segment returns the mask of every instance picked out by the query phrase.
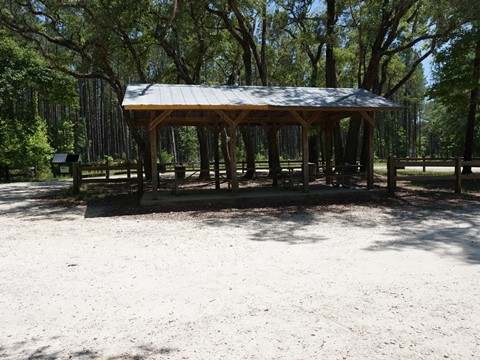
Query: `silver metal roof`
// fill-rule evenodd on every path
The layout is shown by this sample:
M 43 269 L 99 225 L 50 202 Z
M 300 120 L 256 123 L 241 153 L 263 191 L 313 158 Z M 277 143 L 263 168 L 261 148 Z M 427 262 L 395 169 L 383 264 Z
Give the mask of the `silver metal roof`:
M 234 86 L 181 85 L 153 84 L 130 84 L 127 88 L 122 105 L 126 109 L 132 109 L 153 108 L 157 109 L 206 108 L 252 108 L 267 109 L 271 107 L 300 107 L 323 108 L 356 108 L 376 110 L 399 110 L 401 106 L 382 97 L 362 89 L 340 88 L 287 87 Z
M 62 163 L 66 162 L 68 154 L 64 153 L 58 153 L 57 155 L 56 153 L 51 161 L 51 163 Z

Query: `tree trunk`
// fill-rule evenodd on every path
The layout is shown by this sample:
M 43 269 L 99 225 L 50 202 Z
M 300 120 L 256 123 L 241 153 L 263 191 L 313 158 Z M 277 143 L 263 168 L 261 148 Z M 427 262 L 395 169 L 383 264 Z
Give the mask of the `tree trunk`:
M 210 160 L 208 144 L 207 137 L 207 132 L 203 126 L 196 126 L 198 141 L 199 141 L 200 161 L 200 165 L 201 169 L 200 171 L 199 180 L 206 180 L 210 179 Z
M 473 64 L 473 83 L 476 85 L 471 89 L 470 96 L 469 107 L 467 117 L 467 123 L 465 140 L 464 155 L 464 160 L 468 161 L 472 160 L 473 149 L 474 135 L 475 131 L 476 115 L 478 105 L 480 98 L 480 85 L 479 87 L 480 79 L 480 37 L 476 43 L 475 52 L 475 56 Z M 472 174 L 471 166 L 464 166 L 462 173 L 467 174 Z M 480 30 L 477 30 L 477 33 L 480 33 Z
M 367 171 L 369 162 L 369 140 L 368 135 L 370 130 L 369 128 L 370 124 L 365 120 L 364 120 L 362 126 L 363 124 L 362 150 L 361 148 L 360 162 L 361 168 L 360 166 L 360 171 Z
M 334 147 L 335 161 L 335 165 L 340 165 L 344 163 L 344 152 L 343 145 L 342 134 L 339 121 L 338 121 L 333 130 L 334 140 Z
M 334 51 L 334 35 L 335 29 L 334 27 L 336 22 L 335 5 L 336 0 L 327 0 L 327 10 L 326 43 L 326 66 L 325 70 L 326 78 L 326 86 L 328 87 L 337 88 L 336 69 Z
M 231 159 L 229 149 L 229 144 L 227 136 L 227 130 L 224 126 L 220 131 L 221 137 L 221 147 L 225 165 L 226 170 L 227 178 L 230 179 L 231 171 L 230 172 L 231 166 Z
M 245 126 L 240 129 L 244 141 L 245 147 L 245 151 L 247 170 L 244 176 L 245 179 L 253 179 L 256 174 L 255 155 L 254 140 L 253 135 L 254 129 L 250 126 Z
M 361 115 L 351 116 L 347 135 L 345 151 L 344 160 L 345 164 L 355 164 L 357 160 L 357 152 L 359 137 L 359 131 L 362 123 L 362 119 Z
M 318 131 L 314 131 L 314 133 L 309 136 L 308 139 L 309 153 L 309 157 L 308 162 L 318 164 L 319 158 L 319 148 L 320 150 L 319 141 L 319 136 Z M 316 130 L 319 128 L 315 126 Z

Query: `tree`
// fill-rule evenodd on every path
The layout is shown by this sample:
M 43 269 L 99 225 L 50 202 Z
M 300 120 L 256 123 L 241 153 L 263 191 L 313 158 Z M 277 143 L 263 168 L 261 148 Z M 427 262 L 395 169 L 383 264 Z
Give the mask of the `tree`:
M 133 78 L 143 82 L 148 82 L 148 74 L 146 70 L 147 53 L 151 44 L 152 27 L 167 29 L 171 23 L 171 19 L 161 23 L 154 23 L 147 15 L 157 13 L 163 10 L 158 3 L 153 3 L 146 0 L 109 1 L 105 2 L 99 0 L 71 2 L 59 2 L 55 0 L 47 0 L 42 2 L 32 1 L 0 0 L 0 25 L 17 34 L 27 41 L 35 45 L 38 51 L 54 69 L 79 79 L 102 79 L 111 86 L 116 96 L 117 102 L 121 104 L 124 94 L 126 80 Z M 140 150 L 144 154 L 147 177 L 149 174 L 149 154 L 145 135 L 136 127 L 128 111 L 123 111 L 122 116 Z M 136 73 L 131 73 L 132 68 Z
M 348 1 L 348 16 L 345 20 L 345 24 L 351 28 L 349 41 L 354 41 L 357 45 L 358 56 L 357 71 L 357 82 L 359 87 L 387 97 L 393 96 L 411 77 L 414 73 L 416 68 L 433 52 L 437 40 L 449 32 L 455 24 L 449 21 L 449 1 L 441 1 L 435 2 L 435 6 L 428 1 L 395 1 L 385 0 L 381 2 L 369 0 L 360 2 Z M 353 117 L 350 122 L 347 135 L 344 159 L 346 163 L 355 163 L 357 159 L 357 153 L 360 130 L 363 120 L 359 117 Z M 406 51 L 414 52 L 414 58 L 400 78 L 394 83 L 388 81 L 391 77 L 391 63 Z M 362 165 L 366 163 L 366 152 L 362 153 L 361 159 Z M 366 137 L 364 137 L 363 149 L 366 149 Z
M 437 99 L 451 112 L 462 112 L 460 119 L 466 119 L 464 129 L 463 156 L 466 161 L 473 159 L 475 132 L 478 115 L 478 106 L 480 99 L 480 23 L 478 20 L 467 24 L 453 33 L 445 47 L 442 48 L 436 53 L 435 60 L 437 64 L 436 75 L 436 81 L 432 86 L 430 92 L 431 96 Z M 463 168 L 463 173 L 471 173 L 471 167 L 467 166 Z
M 75 82 L 70 78 L 49 68 L 46 62 L 39 57 L 26 43 L 21 48 L 12 37 L 7 36 L 4 31 L 0 31 L 0 163 L 16 166 L 34 165 L 38 167 L 43 167 L 54 150 L 51 146 L 47 134 L 47 128 L 45 120 L 41 118 L 38 112 L 38 104 L 40 99 L 46 99 L 54 103 L 73 105 L 77 99 Z
M 267 43 L 267 0 L 262 1 L 258 6 L 253 6 L 249 1 L 239 2 L 233 0 L 229 0 L 227 5 L 221 2 L 215 6 L 207 5 L 207 10 L 221 19 L 225 27 L 235 41 L 238 43 L 242 50 L 242 57 L 244 68 L 244 85 L 250 86 L 254 85 L 253 70 L 253 65 L 256 65 L 259 81 L 262 86 L 268 86 L 268 77 L 266 53 Z M 246 178 L 251 178 L 255 176 L 255 155 L 253 139 L 253 129 L 250 127 L 243 127 L 241 131 L 245 145 L 246 161 L 248 170 L 245 175 Z M 275 159 L 271 158 L 270 168 L 276 168 L 279 161 L 278 156 Z M 260 31 L 256 30 L 259 25 Z

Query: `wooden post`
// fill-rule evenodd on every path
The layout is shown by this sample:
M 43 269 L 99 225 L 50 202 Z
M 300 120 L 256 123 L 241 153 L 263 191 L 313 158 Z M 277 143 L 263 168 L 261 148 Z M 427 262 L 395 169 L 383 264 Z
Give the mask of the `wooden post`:
M 80 165 L 78 162 L 74 162 L 76 163 L 73 163 L 73 192 L 74 194 L 78 194 L 80 189 L 80 184 L 81 176 L 80 169 Z
M 387 164 L 387 178 L 388 190 L 391 195 L 394 195 L 396 184 L 396 178 L 395 163 L 395 159 L 393 156 L 389 156 Z
M 368 122 L 368 127 L 367 125 L 368 132 L 367 137 L 368 135 L 368 158 L 367 179 L 367 189 L 372 189 L 374 185 L 374 150 L 373 146 L 374 124 Z
M 110 174 L 109 165 L 109 161 L 107 158 L 106 165 L 106 179 L 109 180 Z
M 214 137 L 213 141 L 214 153 L 214 162 L 215 182 L 215 189 L 220 189 L 220 180 L 219 159 L 219 129 L 220 128 L 216 127 L 213 132 Z
M 177 168 L 178 169 L 175 165 L 174 172 L 174 192 L 177 197 L 179 194 L 179 180 Z
M 239 189 L 237 175 L 237 171 L 236 166 L 237 168 L 236 149 L 236 127 L 233 123 L 229 126 L 230 134 L 230 146 L 231 168 L 231 175 L 232 191 L 232 195 L 237 195 Z
M 140 159 L 138 159 L 137 166 L 137 173 L 138 191 L 141 193 L 143 193 L 143 169 L 142 160 Z
M 271 148 L 271 153 L 272 159 L 276 159 L 278 154 L 278 141 L 277 136 L 279 128 L 279 127 L 274 125 L 269 128 L 269 134 L 271 138 L 270 144 Z M 274 188 L 278 187 L 278 173 L 279 169 L 276 168 L 276 164 L 274 164 L 272 170 L 271 168 L 272 174 L 272 185 Z
M 304 126 L 302 126 L 302 159 L 303 181 L 303 192 L 306 192 L 305 193 L 309 191 L 309 177 L 308 160 L 309 156 L 308 137 L 308 125 Z
M 323 131 L 325 139 L 324 143 L 325 145 L 325 163 L 326 183 L 327 185 L 332 184 L 332 161 L 332 131 L 330 128 Z
M 157 201 L 158 197 L 158 180 L 157 157 L 157 131 L 156 126 L 150 129 L 149 135 L 150 141 L 151 159 L 152 179 L 152 199 Z
M 455 193 L 460 194 L 461 194 L 461 177 L 462 173 L 461 162 L 461 158 L 459 157 L 455 157 L 455 174 L 456 178 L 455 183 Z

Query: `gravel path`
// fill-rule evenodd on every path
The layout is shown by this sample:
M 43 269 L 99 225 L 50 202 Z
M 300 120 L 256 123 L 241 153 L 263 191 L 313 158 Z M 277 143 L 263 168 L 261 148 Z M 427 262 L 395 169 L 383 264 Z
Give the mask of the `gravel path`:
M 11 359 L 366 359 L 479 359 L 480 348 L 480 204 L 447 208 L 375 206 L 328 206 L 289 212 L 258 210 L 249 215 L 233 211 L 230 215 L 182 216 L 177 218 L 175 214 L 87 217 L 87 206 L 63 205 L 40 198 L 67 185 L 64 181 L 32 184 L 0 184 L 0 358 Z

